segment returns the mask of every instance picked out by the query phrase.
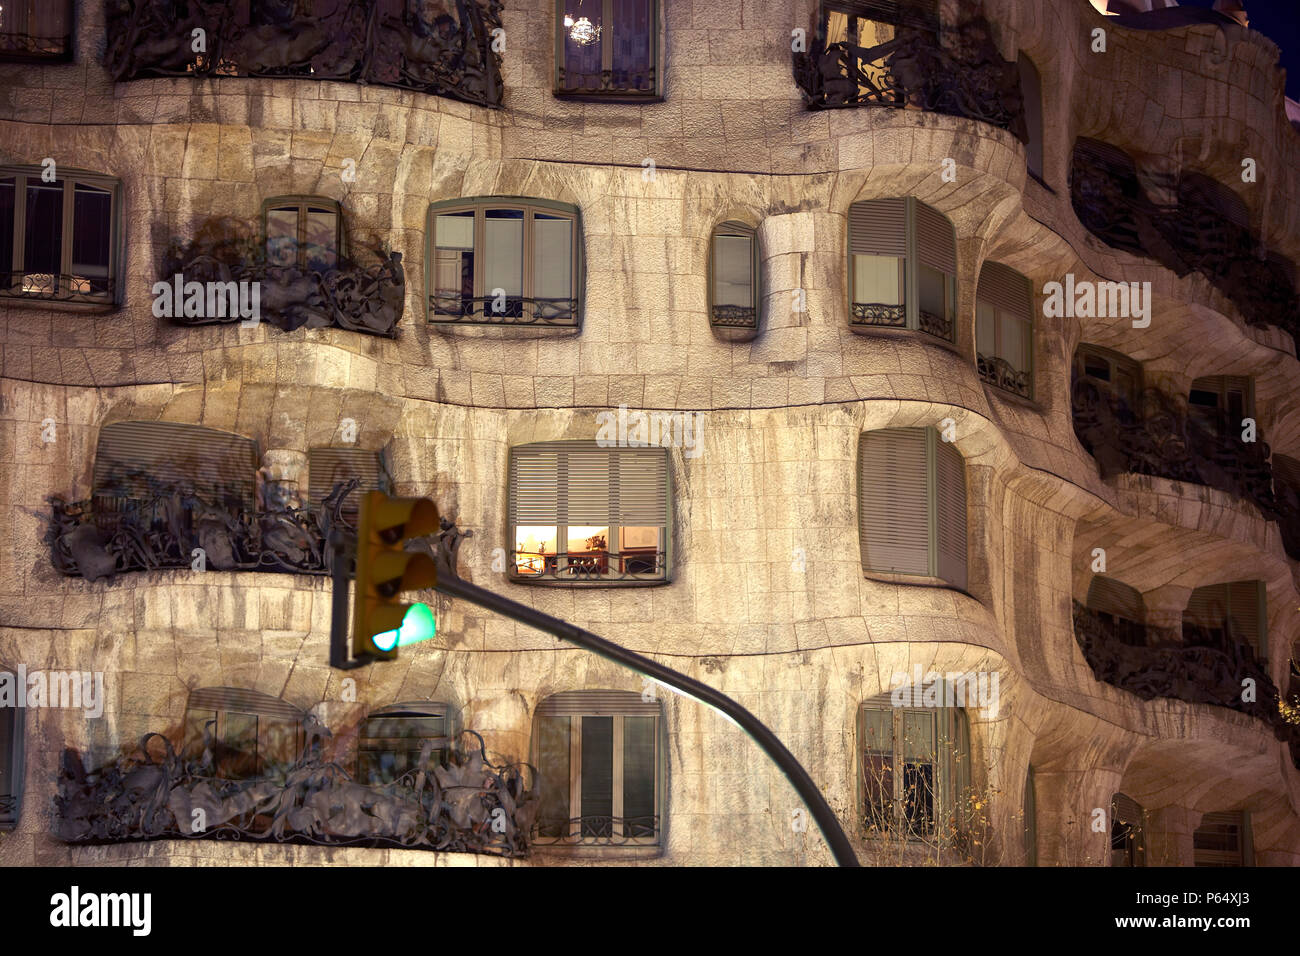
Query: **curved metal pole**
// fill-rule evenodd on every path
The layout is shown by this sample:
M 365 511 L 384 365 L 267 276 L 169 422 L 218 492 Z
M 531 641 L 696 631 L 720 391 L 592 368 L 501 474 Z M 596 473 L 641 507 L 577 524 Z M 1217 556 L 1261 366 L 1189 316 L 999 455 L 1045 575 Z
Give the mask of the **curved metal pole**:
M 775 735 L 750 712 L 719 691 L 563 620 L 546 614 L 468 582 L 449 572 L 445 564 L 440 569 L 436 590 L 451 597 L 464 599 L 515 620 L 576 644 L 605 658 L 628 667 L 715 708 L 744 729 L 785 774 L 812 814 L 839 866 L 861 866 L 837 818 L 807 772 Z

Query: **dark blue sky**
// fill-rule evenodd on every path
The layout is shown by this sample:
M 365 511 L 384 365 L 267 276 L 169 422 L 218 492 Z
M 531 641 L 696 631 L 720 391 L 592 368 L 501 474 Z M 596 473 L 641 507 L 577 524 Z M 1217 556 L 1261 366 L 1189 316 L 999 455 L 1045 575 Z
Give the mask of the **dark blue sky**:
M 1250 27 L 1272 39 L 1281 48 L 1281 66 L 1287 70 L 1287 93 L 1292 98 L 1300 101 L 1300 0 L 1244 0 L 1243 4 L 1249 17 Z M 1178 0 L 1181 6 L 1213 7 L 1213 0 Z

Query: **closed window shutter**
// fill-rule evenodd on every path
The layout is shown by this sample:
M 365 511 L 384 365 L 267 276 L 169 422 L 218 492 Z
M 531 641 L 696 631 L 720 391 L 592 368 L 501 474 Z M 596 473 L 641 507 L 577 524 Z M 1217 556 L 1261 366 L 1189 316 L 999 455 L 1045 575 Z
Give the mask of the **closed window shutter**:
M 390 492 L 391 484 L 380 453 L 352 447 L 343 448 L 317 447 L 308 450 L 309 500 L 318 507 L 338 484 L 356 478 L 361 482 L 345 501 L 345 510 L 355 512 L 359 509 L 360 501 L 365 492 L 372 491 Z
M 937 542 L 938 550 L 937 558 L 938 576 L 957 588 L 965 589 L 967 582 L 967 511 L 964 460 L 952 443 L 937 441 L 936 447 Z
M 916 202 L 916 230 L 917 252 L 920 262 L 951 276 L 956 276 L 956 258 L 955 233 L 950 220 L 936 209 L 920 202 Z
M 1234 638 L 1248 642 L 1261 660 L 1265 658 L 1267 647 L 1267 618 L 1264 612 L 1264 583 L 1257 580 L 1250 580 L 1199 587 L 1193 591 L 1184 614 L 1184 621 L 1199 627 L 1210 628 L 1225 628 L 1225 622 L 1230 622 Z
M 1114 818 L 1120 822 L 1132 826 L 1141 826 L 1143 810 L 1136 800 L 1121 792 L 1114 795 Z
M 926 575 L 931 573 L 929 557 L 929 503 L 928 499 L 927 432 L 925 428 L 901 428 L 865 432 L 859 440 L 859 517 L 861 552 L 864 569 Z
M 560 520 L 569 525 L 605 526 L 609 524 L 614 506 L 611 477 L 611 450 L 593 446 L 587 447 L 570 447 L 561 451 L 560 484 Z
M 538 705 L 536 712 L 537 717 L 594 716 L 660 716 L 662 703 L 658 700 L 644 701 L 640 692 L 612 690 L 576 690 L 562 692 L 549 696 Z
M 851 254 L 862 255 L 895 256 L 902 257 L 906 255 L 906 208 L 907 202 L 905 198 L 886 198 L 853 203 L 849 210 L 849 250 Z
M 510 481 L 509 520 L 512 526 L 523 525 L 551 526 L 560 524 L 560 508 L 559 451 L 551 445 L 533 445 L 513 449 L 510 462 Z
M 977 288 L 977 298 L 1026 320 L 1032 320 L 1032 310 L 1029 281 L 1024 275 L 1004 265 L 994 262 L 987 262 L 982 265 Z
M 249 513 L 254 510 L 259 457 L 256 442 L 243 436 L 185 423 L 136 421 L 115 423 L 104 426 L 99 433 L 93 477 L 93 494 L 98 497 L 145 499 L 174 484 L 192 489 L 200 496 L 214 501 L 233 495 Z
M 1112 578 L 1097 575 L 1092 579 L 1086 601 L 1087 607 L 1095 611 L 1107 613 L 1137 623 L 1145 623 L 1144 601 L 1140 592 L 1130 586 Z
M 663 448 L 600 448 L 590 441 L 541 443 L 513 448 L 511 459 L 510 522 L 515 525 L 667 526 L 668 520 L 668 450 Z
M 617 478 L 613 523 L 626 527 L 665 527 L 668 522 L 667 512 L 668 506 L 667 450 L 660 448 L 643 449 L 613 449 L 609 451 Z

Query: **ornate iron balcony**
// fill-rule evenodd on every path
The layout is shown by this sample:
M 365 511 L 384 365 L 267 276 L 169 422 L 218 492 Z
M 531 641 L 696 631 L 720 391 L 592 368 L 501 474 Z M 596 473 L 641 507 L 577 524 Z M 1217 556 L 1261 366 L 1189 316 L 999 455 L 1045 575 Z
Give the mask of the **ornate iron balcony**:
M 528 855 L 528 837 L 539 805 L 518 764 L 492 765 L 476 732 L 465 732 L 477 739 L 477 747 L 458 747 L 447 766 L 426 759 L 389 785 L 358 784 L 337 764 L 323 761 L 310 740 L 297 761 L 282 772 L 250 780 L 228 780 L 212 775 L 210 761 L 181 759 L 166 736 L 153 732 L 142 737 L 137 753 L 88 773 L 78 752 L 65 749 L 55 804 L 57 837 L 69 844 L 104 844 L 160 839 L 216 839 L 337 846 L 391 847 L 521 857 Z M 155 740 L 165 751 L 158 762 L 148 749 Z M 195 833 L 196 810 L 201 810 L 204 827 Z
M 757 329 L 757 310 L 751 307 L 732 305 L 713 305 L 711 316 L 711 324 L 718 327 L 729 328 Z
M 98 304 L 113 303 L 116 286 L 114 278 L 25 272 L 0 272 L 0 296 L 18 299 L 29 299 Z
M 901 304 L 862 303 L 853 302 L 851 321 L 853 325 L 906 328 L 906 306 Z
M 1010 363 L 999 357 L 990 357 L 977 352 L 977 366 L 979 375 L 983 381 L 994 386 L 1025 398 L 1031 398 L 1030 376 L 1028 372 L 1018 370 Z
M 1127 401 L 1098 380 L 1082 376 L 1073 383 L 1072 396 L 1074 430 L 1081 444 L 1097 461 L 1103 478 L 1128 471 L 1213 487 L 1252 502 L 1266 519 L 1277 520 L 1278 512 L 1273 489 L 1268 445 L 1262 441 L 1250 443 L 1240 441 L 1240 422 L 1232 422 L 1221 412 L 1214 429 L 1205 427 L 1188 414 L 1186 405 L 1155 389 L 1145 389 L 1140 398 L 1140 411 L 1130 408 Z
M 536 846 L 583 845 L 615 846 L 622 845 L 650 845 L 656 842 L 660 829 L 660 819 L 658 815 L 631 817 L 586 815 L 568 819 L 540 818 L 535 825 L 532 843 Z
M 180 6 L 168 0 L 117 0 L 110 4 L 105 30 L 108 40 L 103 63 L 118 82 L 151 76 L 192 76 L 291 77 L 301 79 L 365 82 L 449 97 L 488 107 L 501 107 L 500 54 L 493 50 L 493 32 L 501 27 L 501 0 L 450 0 L 456 10 L 427 20 L 418 4 L 403 4 L 401 17 L 387 13 L 395 6 L 382 0 L 300 0 L 292 4 L 257 4 L 251 14 L 248 4 L 222 0 Z M 206 52 L 193 51 L 193 30 L 205 30 Z
M 234 501 L 204 500 L 181 486 L 158 486 L 148 499 L 113 498 L 102 495 L 92 500 L 69 503 L 57 496 L 50 498 L 51 512 L 46 538 L 53 565 L 60 573 L 93 581 L 121 573 L 193 567 L 195 548 L 202 548 L 207 568 L 226 571 L 259 571 L 323 575 L 329 572 L 327 544 L 331 527 L 353 528 L 344 515 L 345 500 L 358 484 L 356 478 L 337 485 L 320 507 L 291 507 L 248 514 Z
M 818 24 L 809 51 L 793 53 L 793 74 L 809 110 L 865 105 L 916 109 L 977 120 L 1009 131 L 1023 142 L 1029 141 L 1017 65 L 1001 58 L 980 3 L 962 4 L 961 20 L 940 39 L 939 25 L 917 5 L 904 2 L 891 39 L 868 48 L 848 41 L 828 42 L 822 26 Z
M 618 553 L 602 550 L 573 553 L 537 553 L 518 551 L 514 553 L 513 576 L 518 581 L 541 580 L 568 583 L 607 583 L 613 581 L 662 580 L 667 566 L 665 552 L 651 549 Z
M 429 296 L 429 321 L 434 324 L 481 325 L 535 325 L 572 328 L 579 327 L 577 298 L 534 298 L 518 296 L 504 296 L 504 302 L 493 296 L 467 297 L 452 293 L 436 292 Z
M 946 316 L 938 315 L 922 310 L 918 311 L 919 328 L 923 332 L 950 342 L 954 340 L 954 327 L 952 319 Z

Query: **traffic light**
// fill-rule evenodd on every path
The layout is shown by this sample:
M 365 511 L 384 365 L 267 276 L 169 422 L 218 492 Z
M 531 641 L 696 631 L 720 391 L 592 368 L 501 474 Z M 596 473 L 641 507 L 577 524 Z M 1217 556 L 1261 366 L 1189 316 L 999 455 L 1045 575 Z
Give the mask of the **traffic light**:
M 405 540 L 439 531 L 439 514 L 434 501 L 422 498 L 393 498 L 377 490 L 366 493 L 361 503 L 357 544 L 352 650 L 354 656 L 388 660 L 396 658 L 399 645 L 414 643 L 434 636 L 433 612 L 425 603 L 405 604 L 398 599 L 401 592 L 431 588 L 437 584 L 436 566 L 431 555 L 403 550 Z

